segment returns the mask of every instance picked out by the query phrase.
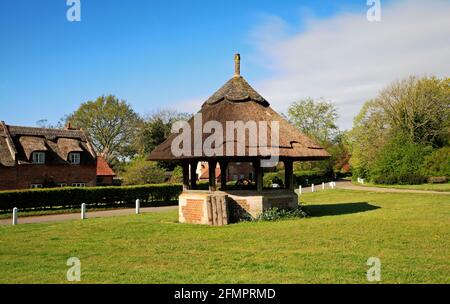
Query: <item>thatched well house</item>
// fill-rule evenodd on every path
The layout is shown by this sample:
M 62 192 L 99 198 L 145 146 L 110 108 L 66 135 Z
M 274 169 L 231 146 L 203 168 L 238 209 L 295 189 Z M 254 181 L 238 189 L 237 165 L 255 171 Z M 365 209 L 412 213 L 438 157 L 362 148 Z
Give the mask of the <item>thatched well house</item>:
M 191 131 L 190 137 L 196 142 L 183 148 L 184 153 L 175 155 L 173 150 L 179 143 L 179 133 L 173 133 L 148 156 L 148 160 L 169 161 L 182 161 L 184 190 L 179 199 L 179 222 L 210 224 L 224 224 L 237 219 L 244 214 L 256 216 L 264 210 L 271 207 L 286 208 L 295 208 L 298 201 L 293 182 L 293 161 L 301 161 L 322 160 L 330 157 L 329 153 L 315 142 L 302 133 L 271 108 L 269 102 L 251 87 L 240 74 L 240 57 L 238 53 L 235 57 L 235 75 L 210 97 L 206 100 L 197 114 L 187 122 Z M 254 182 L 236 189 L 227 184 L 227 174 L 220 174 L 220 187 L 216 186 L 215 172 L 216 164 L 219 163 L 221 172 L 227 172 L 227 167 L 230 162 L 250 162 L 254 168 Z M 274 156 L 285 165 L 285 187 L 281 189 L 263 189 L 263 173 L 262 162 Z M 214 153 L 203 148 L 211 141 L 212 128 L 208 127 L 208 122 L 214 122 L 215 129 L 228 130 L 228 122 L 242 122 L 241 128 L 232 129 L 231 140 L 227 134 L 221 142 L 215 142 L 213 146 Z M 197 190 L 195 170 L 199 161 L 207 162 L 211 171 L 209 175 L 209 191 Z M 257 134 L 252 133 L 245 127 L 256 126 Z M 207 129 L 211 132 L 198 132 L 201 123 L 200 131 Z M 275 145 L 273 140 L 276 136 L 277 140 Z M 265 141 L 259 140 L 265 137 Z

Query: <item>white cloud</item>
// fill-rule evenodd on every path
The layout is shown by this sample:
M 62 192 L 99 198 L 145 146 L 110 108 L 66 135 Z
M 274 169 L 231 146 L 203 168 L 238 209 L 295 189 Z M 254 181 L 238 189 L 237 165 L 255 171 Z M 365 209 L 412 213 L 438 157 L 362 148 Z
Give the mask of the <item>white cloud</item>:
M 254 85 L 271 103 L 278 110 L 285 111 L 290 102 L 306 97 L 324 97 L 336 103 L 339 109 L 340 116 L 339 125 L 346 129 L 351 128 L 353 118 L 358 112 L 364 101 L 376 96 L 381 89 L 393 81 L 412 75 L 422 76 L 431 74 L 441 77 L 449 76 L 450 66 L 450 1 L 419 1 L 409 0 L 386 4 L 382 3 L 382 22 L 368 22 L 365 13 L 342 13 L 326 19 L 308 18 L 301 30 L 289 29 L 284 21 L 276 16 L 270 17 L 267 22 L 253 30 L 251 35 L 257 51 L 253 61 L 263 63 L 274 72 L 270 78 L 260 80 Z

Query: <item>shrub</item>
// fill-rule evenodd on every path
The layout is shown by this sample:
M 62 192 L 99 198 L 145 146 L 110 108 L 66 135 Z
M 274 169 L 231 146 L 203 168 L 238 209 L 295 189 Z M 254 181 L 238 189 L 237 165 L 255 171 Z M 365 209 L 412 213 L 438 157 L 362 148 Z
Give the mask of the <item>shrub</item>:
M 284 209 L 272 208 L 268 209 L 263 212 L 257 217 L 252 219 L 254 221 L 276 221 L 286 219 L 299 218 L 303 218 L 307 217 L 307 213 L 303 211 L 299 206 L 298 208 L 290 210 L 291 209 Z
M 438 149 L 429 155 L 426 156 L 421 167 L 421 173 L 426 176 L 450 176 L 450 147 L 443 147 L 445 148 Z
M 427 147 L 413 142 L 404 136 L 398 135 L 391 139 L 381 150 L 377 156 L 370 176 L 372 181 L 376 183 L 383 183 L 387 184 L 398 183 L 402 184 L 411 183 L 417 184 L 421 181 L 425 181 L 423 175 L 419 173 L 421 165 L 425 156 L 430 153 L 431 147 Z M 393 182 L 395 178 L 397 181 Z
M 22 210 L 34 208 L 54 207 L 71 208 L 78 207 L 83 203 L 89 206 L 114 206 L 124 204 L 131 204 L 137 199 L 141 199 L 143 203 L 158 201 L 168 201 L 177 198 L 182 191 L 182 186 L 178 184 L 155 184 L 151 185 L 132 186 L 110 187 L 98 187 L 76 188 L 71 187 L 47 189 L 33 189 L 5 191 L 0 191 L 0 210 L 6 211 L 16 207 Z
M 428 183 L 436 184 L 439 183 L 447 183 L 448 180 L 446 176 L 442 176 L 440 177 L 430 177 L 427 179 Z
M 147 161 L 142 158 L 138 158 L 133 160 L 124 167 L 124 171 L 122 175 L 124 185 L 132 185 L 153 184 L 163 183 L 166 179 L 166 175 L 164 170 L 158 166 L 157 162 Z
M 372 178 L 372 181 L 377 184 L 382 184 L 391 185 L 396 184 L 398 180 L 396 176 L 394 175 L 387 175 L 381 174 L 383 175 L 379 175 Z
M 422 175 L 418 173 L 411 173 L 409 174 L 403 174 L 398 176 L 398 184 L 405 185 L 409 184 L 410 185 L 414 185 L 426 183 L 427 179 L 427 178 Z

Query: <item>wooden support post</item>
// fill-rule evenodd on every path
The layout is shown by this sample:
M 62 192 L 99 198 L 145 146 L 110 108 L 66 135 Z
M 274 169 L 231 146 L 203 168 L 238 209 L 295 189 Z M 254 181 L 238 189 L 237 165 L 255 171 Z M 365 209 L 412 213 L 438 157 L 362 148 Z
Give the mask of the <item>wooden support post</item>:
M 209 177 L 209 190 L 212 191 L 216 191 L 216 180 L 215 171 L 217 162 L 215 161 L 208 161 Z
M 255 170 L 255 174 L 256 188 L 258 193 L 261 193 L 263 189 L 263 170 L 261 167 L 261 162 L 258 158 L 258 160 L 253 161 L 253 165 Z
M 182 162 L 183 178 L 183 191 L 188 190 L 189 188 L 189 169 L 188 162 L 184 161 Z
M 198 162 L 197 161 L 193 161 L 191 162 L 190 163 L 190 177 L 191 189 L 197 189 L 197 175 L 196 171 Z
M 227 177 L 227 170 L 228 162 L 227 160 L 223 160 L 219 162 L 221 174 L 221 190 L 225 190 L 226 189 Z
M 289 159 L 285 160 L 284 159 L 285 175 L 285 188 L 290 190 L 294 190 L 293 175 L 293 161 Z

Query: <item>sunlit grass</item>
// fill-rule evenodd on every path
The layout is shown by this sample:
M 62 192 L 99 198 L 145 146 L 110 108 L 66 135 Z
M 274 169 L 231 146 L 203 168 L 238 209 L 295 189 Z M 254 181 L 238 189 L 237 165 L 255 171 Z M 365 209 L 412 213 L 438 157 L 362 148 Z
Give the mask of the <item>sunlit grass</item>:
M 450 265 L 449 261 L 450 235 L 450 196 L 425 194 L 383 193 L 339 190 L 327 190 L 322 192 L 303 194 L 302 199 L 306 210 L 311 213 L 311 218 L 271 222 L 248 222 L 219 227 L 178 224 L 176 211 L 45 224 L 32 224 L 0 227 L 0 283 L 66 283 L 66 260 L 71 256 L 79 257 L 81 261 L 82 283 L 366 283 L 367 259 L 372 256 L 381 258 L 382 268 L 382 283 L 449 283 Z

